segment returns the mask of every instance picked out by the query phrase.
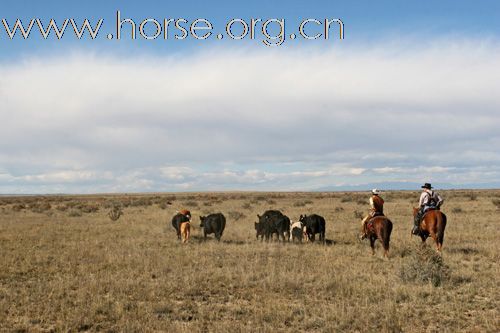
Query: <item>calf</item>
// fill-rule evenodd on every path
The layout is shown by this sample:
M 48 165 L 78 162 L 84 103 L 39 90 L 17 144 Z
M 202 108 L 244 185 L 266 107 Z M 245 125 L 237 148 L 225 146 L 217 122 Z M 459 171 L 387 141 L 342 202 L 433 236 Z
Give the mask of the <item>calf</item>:
M 180 232 L 182 240 L 182 243 L 187 243 L 189 239 L 190 235 L 190 222 L 188 221 L 186 222 L 184 222 L 180 223 Z
M 184 222 L 187 222 L 191 220 L 191 213 L 187 210 L 183 210 L 181 211 L 176 213 L 172 219 L 172 225 L 176 231 L 178 239 L 180 240 L 181 238 L 180 224 Z
M 261 237 L 261 241 L 263 240 L 265 235 L 266 229 L 264 226 L 264 224 L 261 224 L 257 222 L 254 223 L 254 224 L 256 232 L 256 237 L 258 241 L 260 236 Z
M 298 241 L 300 244 L 304 238 L 305 234 L 305 228 L 302 222 L 298 221 L 297 222 L 293 222 L 290 227 L 290 238 L 293 242 Z
M 207 216 L 200 216 L 200 227 L 203 228 L 205 241 L 208 234 L 215 233 L 215 237 L 219 242 L 225 228 L 226 222 L 225 216 L 221 213 L 214 213 L 216 214 L 211 214 Z
M 304 225 L 306 230 L 307 237 L 312 243 L 315 239 L 315 234 L 319 233 L 319 240 L 325 244 L 325 239 L 326 225 L 325 220 L 323 217 L 316 214 L 308 215 L 301 215 L 299 219 Z

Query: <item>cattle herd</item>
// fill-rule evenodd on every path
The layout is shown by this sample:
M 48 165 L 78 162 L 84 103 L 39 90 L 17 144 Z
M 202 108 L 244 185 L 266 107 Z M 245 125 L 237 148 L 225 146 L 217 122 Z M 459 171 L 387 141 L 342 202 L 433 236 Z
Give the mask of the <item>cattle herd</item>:
M 300 243 L 304 240 L 314 242 L 318 233 L 320 242 L 325 243 L 326 222 L 322 216 L 316 214 L 300 216 L 298 221 L 292 222 L 288 217 L 278 210 L 267 210 L 261 215 L 257 215 L 259 221 L 254 223 L 257 239 L 270 241 L 275 234 L 278 241 L 291 241 Z M 441 253 L 447 219 L 445 214 L 438 209 L 430 209 L 423 217 L 419 227 L 419 236 L 424 244 L 428 236 L 435 240 L 437 253 Z M 381 242 L 384 250 L 384 256 L 388 257 L 389 245 L 393 224 L 385 215 L 375 215 L 367 223 L 363 233 L 360 239 L 369 238 L 373 256 L 375 252 L 375 243 L 377 239 Z M 205 240 L 209 234 L 214 234 L 216 239 L 220 241 L 226 225 L 226 219 L 222 213 L 217 213 L 206 216 L 200 216 L 201 225 Z M 172 219 L 172 224 L 176 231 L 178 239 L 184 243 L 188 241 L 190 233 L 191 213 L 187 210 L 181 210 Z M 419 209 L 414 208 L 414 216 Z
M 255 222 L 256 238 L 268 241 L 275 235 L 279 241 L 284 241 L 301 242 L 304 240 L 314 242 L 317 234 L 319 234 L 319 241 L 325 243 L 326 222 L 324 218 L 316 214 L 308 215 L 301 215 L 298 221 L 292 223 L 288 217 L 278 210 L 268 210 L 261 215 L 257 215 L 259 221 Z M 216 239 L 220 241 L 224 231 L 226 223 L 226 217 L 221 213 L 217 213 L 204 216 L 200 216 L 200 226 L 203 231 L 205 240 L 209 234 L 214 234 Z M 176 231 L 178 239 L 185 243 L 188 241 L 190 232 L 191 214 L 188 210 L 182 210 L 175 215 L 172 219 L 172 225 Z

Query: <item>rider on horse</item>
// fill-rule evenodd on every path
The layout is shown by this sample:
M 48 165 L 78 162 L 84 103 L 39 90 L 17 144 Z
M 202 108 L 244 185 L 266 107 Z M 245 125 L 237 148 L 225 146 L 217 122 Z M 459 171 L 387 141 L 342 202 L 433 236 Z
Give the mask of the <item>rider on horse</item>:
M 369 200 L 370 206 L 370 211 L 368 215 L 362 220 L 362 232 L 361 239 L 365 239 L 367 232 L 367 224 L 370 219 L 376 216 L 383 216 L 383 209 L 384 201 L 380 196 L 380 192 L 378 189 L 374 189 L 371 191 L 372 195 Z
M 421 194 L 419 201 L 419 210 L 415 217 L 414 222 L 414 227 L 411 234 L 417 235 L 419 234 L 420 224 L 422 218 L 427 211 L 431 209 L 435 209 L 439 210 L 444 201 L 440 195 L 435 191 L 433 191 L 430 183 L 425 183 L 422 187 L 423 191 Z

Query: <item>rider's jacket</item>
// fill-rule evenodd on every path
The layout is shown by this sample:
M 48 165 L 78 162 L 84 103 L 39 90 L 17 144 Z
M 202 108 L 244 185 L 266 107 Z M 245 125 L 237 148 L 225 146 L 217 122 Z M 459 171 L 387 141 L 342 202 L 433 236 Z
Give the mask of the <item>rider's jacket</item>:
M 421 195 L 419 201 L 419 207 L 424 209 L 425 210 L 432 207 L 435 208 L 439 208 L 442 204 L 444 200 L 442 198 L 437 192 L 428 189 L 424 189 L 424 190 Z
M 383 209 L 384 201 L 380 196 L 376 195 L 372 195 L 370 199 L 370 204 L 371 210 L 374 214 L 375 213 L 383 214 Z

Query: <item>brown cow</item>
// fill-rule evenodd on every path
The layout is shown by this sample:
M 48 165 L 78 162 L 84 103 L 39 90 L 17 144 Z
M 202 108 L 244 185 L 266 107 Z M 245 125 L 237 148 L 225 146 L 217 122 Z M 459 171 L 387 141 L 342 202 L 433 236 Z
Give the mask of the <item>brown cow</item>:
M 446 215 L 439 210 L 434 209 L 426 212 L 421 220 L 419 227 L 419 235 L 422 240 L 422 244 L 425 244 L 426 239 L 431 236 L 435 242 L 438 254 L 441 252 L 444 239 L 444 234 L 447 221 Z M 414 207 L 413 210 L 414 218 L 420 209 Z
M 190 222 L 188 221 L 184 222 L 183 221 L 180 225 L 180 232 L 182 239 L 182 243 L 187 243 L 189 239 L 190 235 Z

